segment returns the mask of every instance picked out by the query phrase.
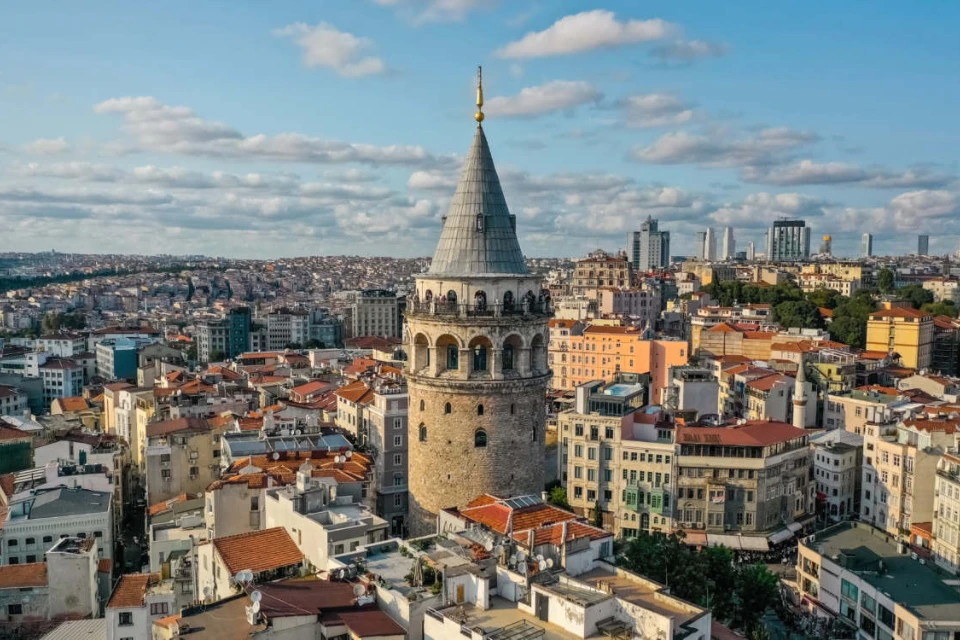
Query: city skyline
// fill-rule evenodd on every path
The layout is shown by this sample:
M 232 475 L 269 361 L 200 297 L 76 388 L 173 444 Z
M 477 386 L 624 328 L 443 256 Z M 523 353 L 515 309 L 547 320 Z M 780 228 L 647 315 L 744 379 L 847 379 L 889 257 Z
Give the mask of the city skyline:
M 475 64 L 485 65 L 488 136 L 498 149 L 505 194 L 518 218 L 518 235 L 528 257 L 583 255 L 597 246 L 615 248 L 651 214 L 671 236 L 671 254 L 691 255 L 697 229 L 733 227 L 739 244 L 763 245 L 763 232 L 780 216 L 805 219 L 815 237 L 831 235 L 836 256 L 858 256 L 863 228 L 872 230 L 875 255 L 916 252 L 916 234 L 931 233 L 930 254 L 954 253 L 957 243 L 957 168 L 947 149 L 957 130 L 947 109 L 958 89 L 944 81 L 957 58 L 947 27 L 959 9 L 868 16 L 851 6 L 825 8 L 839 26 L 856 14 L 857 32 L 836 39 L 808 5 L 782 8 L 773 16 L 748 5 L 719 16 L 707 5 L 685 8 L 656 3 L 640 8 L 628 3 L 506 3 L 373 0 L 316 7 L 294 2 L 239 8 L 227 16 L 206 7 L 169 7 L 167 11 L 111 3 L 108 18 L 63 3 L 60 10 L 34 14 L 28 6 L 10 8 L 0 29 L 0 51 L 11 64 L 0 69 L 0 115 L 9 126 L 0 140 L 0 219 L 6 227 L 0 250 L 196 254 L 265 258 L 318 254 L 429 256 L 456 178 L 469 131 Z M 947 96 L 931 102 L 923 83 L 939 82 Z

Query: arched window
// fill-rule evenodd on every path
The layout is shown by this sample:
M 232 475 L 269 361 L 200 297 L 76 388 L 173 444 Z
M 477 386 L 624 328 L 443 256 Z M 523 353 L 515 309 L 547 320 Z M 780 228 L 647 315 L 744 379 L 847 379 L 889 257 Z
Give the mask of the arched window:
M 419 409 L 422 413 L 425 409 L 425 401 L 422 399 L 421 398 L 419 405 Z
M 513 415 L 515 414 L 515 404 L 511 404 L 510 407 L 510 414 Z
M 444 413 L 447 414 L 451 414 L 452 412 L 452 406 L 449 402 L 445 404 L 444 409 Z
M 459 350 L 458 346 L 454 344 L 447 345 L 447 361 L 446 368 L 449 370 L 459 370 Z
M 537 441 L 537 428 L 535 424 L 532 427 L 532 441 L 535 442 Z
M 503 309 L 506 311 L 513 311 L 515 303 L 514 298 L 514 294 L 508 290 L 503 295 Z
M 487 304 L 487 300 L 485 292 L 481 290 L 476 292 L 475 297 L 475 311 L 485 311 Z
M 419 441 L 423 442 L 427 442 L 427 427 L 422 422 L 419 427 Z
M 428 302 L 432 301 L 433 297 L 433 295 L 432 290 L 429 289 L 425 291 L 425 293 L 424 297 L 426 302 Z
M 484 406 L 480 403 L 477 407 L 477 415 L 479 416 L 483 416 L 484 414 Z
M 451 304 L 455 304 L 457 301 L 457 295 L 455 291 L 451 290 L 447 292 L 447 302 Z
M 641 515 L 640 526 L 640 530 L 648 530 L 650 525 L 650 516 L 648 513 L 644 513 Z
M 487 348 L 483 345 L 478 345 L 474 350 L 474 360 L 473 367 L 474 371 L 487 371 Z
M 509 344 L 505 344 L 502 351 L 503 370 L 510 370 L 514 369 L 514 350 L 513 345 Z
M 484 429 L 477 429 L 475 432 L 475 447 L 482 448 L 487 446 L 487 435 Z

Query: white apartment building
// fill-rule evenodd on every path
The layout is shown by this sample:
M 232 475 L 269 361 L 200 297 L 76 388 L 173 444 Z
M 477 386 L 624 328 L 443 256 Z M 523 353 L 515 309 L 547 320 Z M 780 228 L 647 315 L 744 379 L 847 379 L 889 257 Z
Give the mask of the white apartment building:
M 818 506 L 828 518 L 834 521 L 847 519 L 859 513 L 861 490 L 863 437 L 851 432 L 836 429 L 811 436 L 810 442 L 813 453 L 814 478 Z
M 15 387 L 0 385 L 0 416 L 14 416 L 21 417 L 28 410 L 27 395 Z
M 397 295 L 393 292 L 384 290 L 365 290 L 358 294 L 352 309 L 352 337 L 370 336 L 389 337 L 400 337 L 400 330 Z
M 39 368 L 39 375 L 43 380 L 44 405 L 48 408 L 54 398 L 62 398 L 78 396 L 82 394 L 83 384 L 83 368 L 71 360 L 59 358 L 48 358 Z
M 266 350 L 284 350 L 289 344 L 298 344 L 302 346 L 309 340 L 309 312 L 283 308 L 272 311 L 266 315 L 267 341 Z
M 934 507 L 932 527 L 933 534 L 932 553 L 937 565 L 955 574 L 960 570 L 960 456 L 955 452 L 950 452 L 943 455 L 938 462 L 937 466 L 934 489 Z

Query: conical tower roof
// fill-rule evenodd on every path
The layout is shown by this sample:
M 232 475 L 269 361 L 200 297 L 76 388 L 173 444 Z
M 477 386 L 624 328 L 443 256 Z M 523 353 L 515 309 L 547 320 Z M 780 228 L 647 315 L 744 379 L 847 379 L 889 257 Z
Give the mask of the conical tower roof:
M 461 173 L 460 180 L 444 221 L 440 239 L 428 273 L 439 276 L 524 275 L 529 274 L 516 234 L 515 219 L 509 212 L 482 126 L 478 125 Z

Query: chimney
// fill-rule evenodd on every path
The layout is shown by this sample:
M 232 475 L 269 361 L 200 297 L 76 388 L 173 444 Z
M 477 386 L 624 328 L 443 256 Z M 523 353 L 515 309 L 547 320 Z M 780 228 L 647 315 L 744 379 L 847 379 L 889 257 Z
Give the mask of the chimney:
M 535 529 L 532 528 L 527 531 L 528 545 L 528 549 L 530 554 L 532 554 L 534 549 L 535 541 Z

